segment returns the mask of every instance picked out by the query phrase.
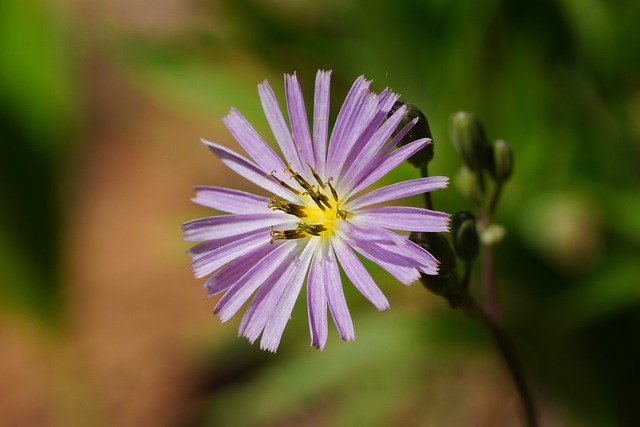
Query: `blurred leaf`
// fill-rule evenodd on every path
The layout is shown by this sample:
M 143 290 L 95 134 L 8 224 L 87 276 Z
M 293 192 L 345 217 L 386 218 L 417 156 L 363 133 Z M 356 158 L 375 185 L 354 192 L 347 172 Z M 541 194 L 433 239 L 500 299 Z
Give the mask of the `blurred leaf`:
M 326 425 L 347 426 L 358 420 L 360 425 L 390 425 L 398 408 L 397 403 L 416 395 L 411 391 L 423 386 L 424 372 L 437 372 L 437 367 L 447 358 L 447 354 L 463 342 L 475 342 L 482 333 L 467 319 L 456 314 L 430 317 L 410 315 L 400 311 L 356 317 L 358 336 L 356 343 L 342 343 L 335 339 L 330 339 L 326 349 L 322 352 L 307 348 L 292 350 L 278 356 L 250 381 L 228 386 L 211 396 L 204 412 L 202 426 L 257 426 L 274 425 L 293 416 L 303 408 L 308 412 L 321 411 Z M 215 366 L 219 370 L 226 370 L 226 366 Z
M 3 309 L 21 309 L 47 319 L 56 314 L 61 295 L 59 270 L 61 213 L 59 201 L 63 196 L 58 187 L 66 168 L 71 151 L 77 99 L 73 90 L 69 73 L 67 52 L 62 39 L 67 35 L 61 30 L 49 4 L 38 0 L 8 0 L 0 3 L 0 54 L 3 64 L 0 68 L 0 135 L 3 141 L 0 145 L 0 223 L 0 303 Z

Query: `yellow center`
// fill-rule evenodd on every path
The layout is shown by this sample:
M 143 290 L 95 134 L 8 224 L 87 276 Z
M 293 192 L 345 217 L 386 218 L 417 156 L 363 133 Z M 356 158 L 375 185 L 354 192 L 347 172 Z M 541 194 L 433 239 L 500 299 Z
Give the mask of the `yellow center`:
M 347 218 L 349 213 L 339 208 L 340 204 L 336 190 L 330 183 L 331 179 L 324 183 L 313 168 L 309 165 L 311 171 L 318 184 L 317 187 L 310 184 L 289 166 L 284 171 L 291 173 L 293 179 L 302 187 L 304 191 L 299 191 L 277 178 L 273 172 L 269 175 L 281 185 L 301 197 L 306 201 L 305 205 L 298 205 L 275 195 L 271 200 L 268 207 L 274 210 L 280 210 L 288 214 L 298 217 L 302 221 L 297 224 L 297 228 L 292 230 L 276 230 L 271 226 L 271 243 L 278 239 L 295 239 L 316 236 L 331 237 L 339 226 L 339 222 Z M 327 188 L 331 191 L 332 200 L 322 191 Z
M 347 214 L 346 212 L 338 209 L 339 203 L 335 202 L 336 207 L 321 209 L 315 204 L 310 204 L 304 207 L 303 211 L 305 216 L 301 218 L 305 224 L 322 225 L 325 229 L 318 235 L 323 235 L 328 237 L 333 235 L 335 230 L 339 227 L 341 221 L 346 218 Z

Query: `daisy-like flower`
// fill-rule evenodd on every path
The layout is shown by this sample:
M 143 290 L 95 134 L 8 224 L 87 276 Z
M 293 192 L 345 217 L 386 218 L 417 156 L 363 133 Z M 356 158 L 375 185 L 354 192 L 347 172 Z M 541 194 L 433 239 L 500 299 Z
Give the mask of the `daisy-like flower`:
M 330 136 L 328 123 L 329 107 L 330 71 L 318 71 L 315 84 L 313 122 L 310 130 L 300 85 L 295 74 L 285 76 L 286 105 L 291 127 L 287 125 L 273 91 L 266 81 L 259 85 L 259 93 L 265 114 L 284 159 L 271 148 L 236 109 L 222 119 L 249 158 L 216 143 L 202 140 L 230 169 L 267 191 L 270 198 L 227 188 L 208 186 L 196 187 L 195 203 L 229 213 L 190 221 L 183 224 L 184 240 L 202 242 L 189 251 L 195 276 L 199 278 L 211 275 L 204 284 L 210 296 L 225 292 L 213 310 L 223 322 L 231 318 L 254 295 L 241 321 L 239 333 L 252 343 L 262 334 L 260 348 L 275 352 L 298 296 L 305 282 L 311 345 L 323 349 L 327 340 L 329 311 L 343 340 L 354 340 L 354 330 L 343 292 L 339 265 L 359 292 L 381 311 L 389 308 L 389 303 L 356 254 L 375 262 L 404 284 L 412 284 L 422 273 L 437 274 L 438 262 L 431 254 L 402 235 L 390 230 L 439 232 L 448 230 L 449 214 L 420 208 L 379 205 L 397 199 L 446 187 L 447 177 L 431 177 L 408 180 L 363 193 L 369 187 L 405 160 L 431 142 L 427 137 L 397 148 L 398 143 L 417 121 L 412 121 L 393 136 L 405 112 L 405 106 L 386 118 L 399 96 L 387 89 L 377 95 L 369 90 L 370 82 L 361 77 L 354 82 L 342 106 Z

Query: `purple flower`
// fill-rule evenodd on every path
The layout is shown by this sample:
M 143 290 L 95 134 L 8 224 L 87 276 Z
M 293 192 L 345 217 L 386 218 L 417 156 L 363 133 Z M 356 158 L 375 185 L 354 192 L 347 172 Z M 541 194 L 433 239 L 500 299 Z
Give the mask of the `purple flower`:
M 249 158 L 213 142 L 202 140 L 230 169 L 266 190 L 271 198 L 227 188 L 208 186 L 197 187 L 194 202 L 229 214 L 193 220 L 183 224 L 184 240 L 203 242 L 189 250 L 195 277 L 210 276 L 204 284 L 210 296 L 226 292 L 213 310 L 223 322 L 229 320 L 253 294 L 238 331 L 252 343 L 262 334 L 260 348 L 276 351 L 296 300 L 305 282 L 311 343 L 315 347 L 323 349 L 327 340 L 329 311 L 343 340 L 354 340 L 354 330 L 342 287 L 339 265 L 356 288 L 380 310 L 389 309 L 389 303 L 355 253 L 377 263 L 404 284 L 410 284 L 420 277 L 420 273 L 435 274 L 439 263 L 431 254 L 401 235 L 389 230 L 435 232 L 448 231 L 449 214 L 414 207 L 376 206 L 393 200 L 446 187 L 448 180 L 445 176 L 414 179 L 361 193 L 431 141 L 425 138 L 393 150 L 418 119 L 410 123 L 393 136 L 405 112 L 404 105 L 387 119 L 387 115 L 399 96 L 387 89 L 378 95 L 369 90 L 370 81 L 358 77 L 347 95 L 330 136 L 328 132 L 330 71 L 319 71 L 316 78 L 312 129 L 309 124 L 299 83 L 295 74 L 285 76 L 286 103 L 291 128 L 287 125 L 273 91 L 266 81 L 259 85 L 259 93 L 266 116 L 284 158 L 275 153 L 238 111 L 233 108 L 223 120 Z

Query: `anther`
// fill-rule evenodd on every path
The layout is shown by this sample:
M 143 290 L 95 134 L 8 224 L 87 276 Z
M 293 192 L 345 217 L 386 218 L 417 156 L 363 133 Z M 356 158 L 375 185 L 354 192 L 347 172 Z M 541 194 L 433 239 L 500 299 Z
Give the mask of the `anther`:
M 330 177 L 326 184 L 328 185 L 332 194 L 334 201 L 338 202 L 338 197 L 337 193 L 335 189 L 331 184 L 331 182 L 333 179 L 333 177 Z
M 303 194 L 299 191 L 290 186 L 286 183 L 275 176 L 275 174 L 276 170 L 272 170 L 270 174 L 266 176 L 267 178 L 271 177 L 272 178 L 279 184 L 290 191 L 300 196 Z
M 267 207 L 273 210 L 280 210 L 288 214 L 294 215 L 301 218 L 308 215 L 304 212 L 304 207 L 300 205 L 292 203 L 275 195 L 271 200 Z

